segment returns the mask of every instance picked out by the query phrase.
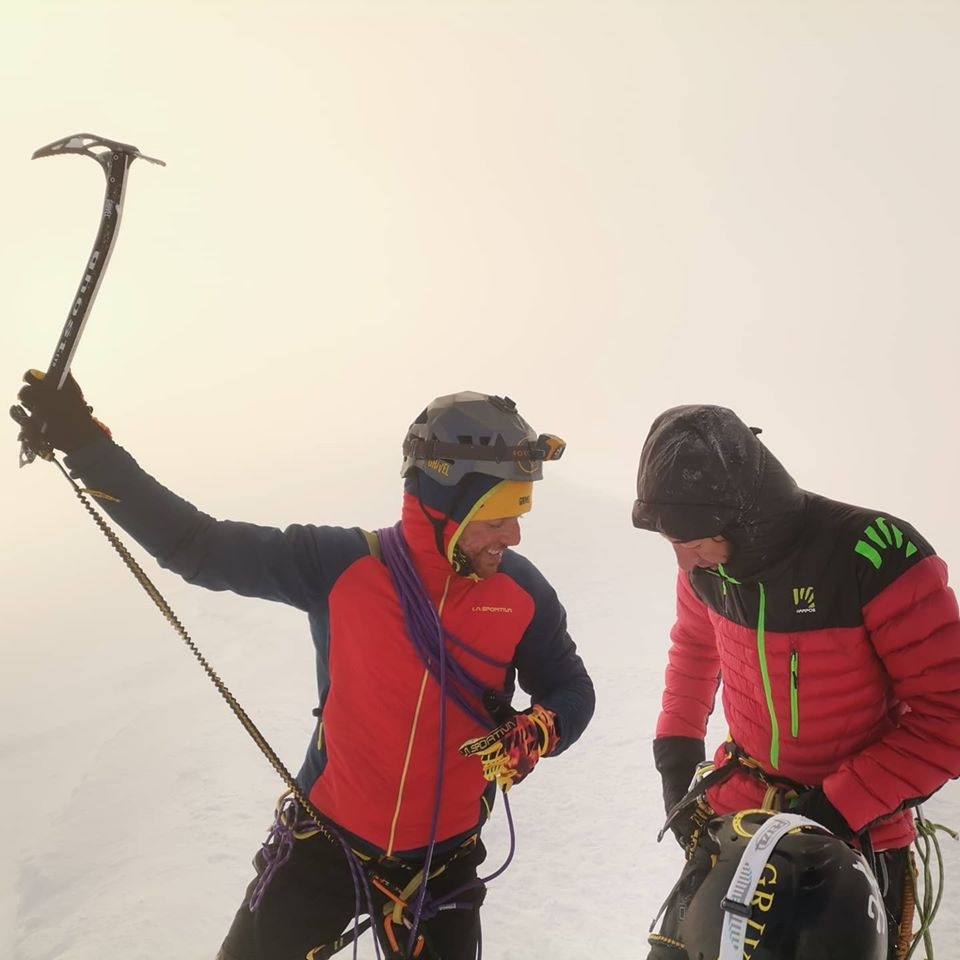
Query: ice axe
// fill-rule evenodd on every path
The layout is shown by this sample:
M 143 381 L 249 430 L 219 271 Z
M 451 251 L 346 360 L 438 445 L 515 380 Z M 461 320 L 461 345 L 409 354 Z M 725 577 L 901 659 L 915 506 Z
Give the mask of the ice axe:
M 127 171 L 134 159 L 141 157 L 149 162 L 164 165 L 162 161 L 144 155 L 136 147 L 90 134 L 76 134 L 51 143 L 36 150 L 32 155 L 32 159 L 63 154 L 78 154 L 90 157 L 100 164 L 107 181 L 102 215 L 96 238 L 76 295 L 45 375 L 44 381 L 52 390 L 59 390 L 68 376 L 72 359 L 107 265 L 119 226 L 122 211 Z M 32 462 L 37 455 L 49 460 L 53 450 L 45 437 L 46 423 L 31 423 L 31 418 L 18 404 L 10 408 L 11 417 L 21 426 L 20 467 Z

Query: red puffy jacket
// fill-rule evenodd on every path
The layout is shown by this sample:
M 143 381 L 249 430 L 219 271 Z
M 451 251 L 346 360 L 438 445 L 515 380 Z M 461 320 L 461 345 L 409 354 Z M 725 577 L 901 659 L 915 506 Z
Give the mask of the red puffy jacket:
M 711 405 L 688 405 L 668 409 L 654 421 L 641 453 L 633 524 L 680 542 L 720 536 L 731 546 L 728 564 L 679 575 L 677 612 L 654 751 L 669 804 L 688 780 L 721 680 L 723 709 L 732 742 L 716 750 L 715 764 L 728 763 L 733 744 L 744 761 L 732 775 L 709 788 L 707 796 L 718 814 L 763 805 L 769 784 L 779 792 L 818 786 L 855 832 L 869 828 L 876 849 L 901 847 L 915 836 L 910 809 L 960 773 L 960 618 L 943 562 L 912 526 L 887 514 L 833 501 L 801 489 L 749 426 L 730 409 Z
M 747 583 L 723 578 L 722 572 L 698 569 L 678 577 L 676 623 L 673 629 L 657 736 L 704 737 L 720 679 L 724 713 L 732 740 L 766 773 L 808 785 L 821 784 L 827 797 L 856 832 L 868 826 L 876 849 L 904 846 L 915 836 L 909 806 L 924 799 L 960 773 L 960 624 L 956 599 L 947 582 L 947 566 L 909 524 L 889 516 L 805 493 L 798 535 L 789 551 Z M 708 790 L 708 799 L 718 814 L 761 805 L 766 788 L 760 779 L 741 771 Z M 728 751 L 723 744 L 716 750 L 715 763 L 727 763 Z

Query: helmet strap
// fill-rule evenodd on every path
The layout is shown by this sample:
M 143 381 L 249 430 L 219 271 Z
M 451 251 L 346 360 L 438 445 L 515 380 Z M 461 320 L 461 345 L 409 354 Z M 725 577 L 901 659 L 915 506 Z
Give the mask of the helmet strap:
M 474 571 L 470 560 L 457 543 L 454 547 L 452 558 L 452 565 L 456 573 L 465 576 L 471 575 Z

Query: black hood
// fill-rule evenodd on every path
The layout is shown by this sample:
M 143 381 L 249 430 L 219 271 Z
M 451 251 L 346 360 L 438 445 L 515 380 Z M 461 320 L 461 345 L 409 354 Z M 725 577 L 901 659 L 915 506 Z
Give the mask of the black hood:
M 684 541 L 722 535 L 732 542 L 733 552 L 726 569 L 737 578 L 749 577 L 773 561 L 799 531 L 806 497 L 786 470 L 758 439 L 756 430 L 747 426 L 731 409 L 709 405 L 688 405 L 671 408 L 655 419 L 641 452 L 633 519 L 636 527 L 660 532 L 674 540 Z

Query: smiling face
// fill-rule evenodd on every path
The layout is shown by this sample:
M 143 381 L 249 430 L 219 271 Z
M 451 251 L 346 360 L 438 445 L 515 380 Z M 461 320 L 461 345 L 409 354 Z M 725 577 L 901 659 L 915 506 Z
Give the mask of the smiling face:
M 477 577 L 484 579 L 496 573 L 501 563 L 503 551 L 507 548 L 517 546 L 521 540 L 519 516 L 485 520 L 473 520 L 464 525 L 457 542 L 457 548 L 468 558 L 471 570 Z
M 719 564 L 728 563 L 731 553 L 731 545 L 723 536 L 719 535 L 709 538 L 703 538 L 685 541 L 678 541 L 666 537 L 673 547 L 680 569 L 687 573 L 696 567 L 705 568 L 714 568 Z

